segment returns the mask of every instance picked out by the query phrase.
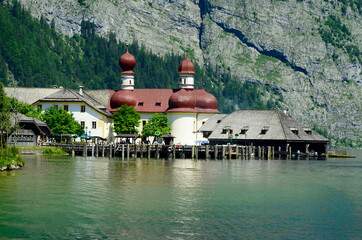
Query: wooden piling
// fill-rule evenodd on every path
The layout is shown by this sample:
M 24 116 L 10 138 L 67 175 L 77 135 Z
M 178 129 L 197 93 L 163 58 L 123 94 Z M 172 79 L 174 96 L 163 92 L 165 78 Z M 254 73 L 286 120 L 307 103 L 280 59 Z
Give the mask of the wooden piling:
M 268 146 L 268 151 L 267 149 L 268 153 L 268 160 L 271 160 L 272 150 L 271 152 L 271 148 L 272 147 Z
M 274 150 L 274 146 L 273 146 L 271 151 L 272 151 L 271 155 L 272 153 L 272 160 L 274 160 L 274 156 L 275 152 Z
M 159 145 L 156 145 L 156 159 L 159 159 Z
M 280 161 L 281 158 L 281 146 L 279 146 L 278 149 L 278 157 Z
M 83 148 L 83 157 L 87 157 L 87 145 L 88 144 L 84 143 Z
M 194 156 L 195 150 L 193 145 L 192 148 L 191 158 L 194 159 Z
M 292 151 L 292 149 L 290 145 L 289 147 L 289 159 L 291 159 Z
M 98 153 L 99 149 L 98 144 L 96 144 L 95 155 L 97 158 L 99 155 Z
M 214 155 L 216 161 L 218 158 L 218 145 L 215 145 L 214 150 Z
M 140 153 L 140 157 L 143 158 L 144 144 L 141 145 Z
M 129 160 L 130 156 L 130 144 L 127 144 L 127 160 Z
M 110 146 L 109 157 L 112 158 L 112 146 L 114 145 L 110 144 Z
M 224 160 L 226 156 L 225 157 L 226 147 L 224 144 L 222 147 L 222 154 L 221 158 Z
M 206 159 L 210 159 L 209 146 L 210 145 L 206 145 L 205 153 L 205 157 Z
M 151 151 L 150 144 L 147 144 L 147 158 L 150 159 L 151 155 Z
M 175 161 L 176 155 L 176 146 L 177 145 L 173 144 L 172 149 L 173 158 Z
M 102 145 L 102 157 L 106 156 L 105 155 L 105 147 L 103 143 Z
M 228 156 L 229 160 L 231 160 L 232 154 L 232 147 L 229 143 L 228 148 Z
M 125 154 L 125 145 L 124 144 L 120 145 L 122 146 L 121 152 L 122 160 L 124 160 Z

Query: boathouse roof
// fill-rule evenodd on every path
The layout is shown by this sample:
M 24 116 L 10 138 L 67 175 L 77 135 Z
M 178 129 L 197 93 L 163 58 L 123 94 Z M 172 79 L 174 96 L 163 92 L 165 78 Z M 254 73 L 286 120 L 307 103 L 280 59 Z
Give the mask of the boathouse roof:
M 230 129 L 233 133 L 233 139 L 246 140 L 282 140 L 290 142 L 306 141 L 313 142 L 328 142 L 328 139 L 324 137 L 293 119 L 288 115 L 277 110 L 238 110 L 226 116 L 216 115 L 208 120 L 200 129 L 200 131 L 208 131 L 213 130 L 208 140 L 227 140 L 230 136 Z

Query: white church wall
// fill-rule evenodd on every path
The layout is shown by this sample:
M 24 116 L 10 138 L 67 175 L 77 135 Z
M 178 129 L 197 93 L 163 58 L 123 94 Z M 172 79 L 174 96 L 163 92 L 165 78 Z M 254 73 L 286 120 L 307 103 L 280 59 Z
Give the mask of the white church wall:
M 196 128 L 196 113 L 168 113 L 167 117 L 168 115 L 169 122 L 172 127 L 171 133 L 174 137 L 175 135 L 174 144 L 180 144 L 195 145 L 196 139 L 197 141 Z

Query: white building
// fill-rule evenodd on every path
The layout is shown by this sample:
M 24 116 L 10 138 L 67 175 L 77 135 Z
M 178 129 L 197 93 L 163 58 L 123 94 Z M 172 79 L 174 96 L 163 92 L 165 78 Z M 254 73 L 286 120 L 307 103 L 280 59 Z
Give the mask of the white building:
M 167 115 L 169 122 L 172 127 L 171 133 L 175 138 L 173 143 L 180 144 L 194 145 L 196 141 L 206 141 L 202 134 L 198 132 L 199 128 L 212 116 L 219 113 L 217 109 L 217 100 L 212 94 L 208 93 L 203 89 L 194 89 L 194 66 L 188 58 L 181 62 L 178 70 L 179 74 L 179 89 L 139 89 L 135 88 L 135 79 L 133 69 L 136 64 L 135 58 L 127 52 L 119 58 L 119 64 L 122 69 L 120 90 L 83 90 L 81 86 L 79 90 L 73 90 L 64 88 L 50 89 L 26 88 L 5 88 L 5 91 L 11 96 L 17 97 L 20 101 L 25 102 L 44 109 L 53 106 L 56 108 L 62 108 L 73 113 L 74 118 L 84 127 L 88 135 L 102 137 L 112 141 L 114 134 L 111 127 L 113 120 L 113 112 L 124 104 L 135 107 L 136 111 L 141 114 L 140 126 L 138 130 L 142 132 L 143 127 L 147 124 L 148 120 L 156 113 L 162 113 Z

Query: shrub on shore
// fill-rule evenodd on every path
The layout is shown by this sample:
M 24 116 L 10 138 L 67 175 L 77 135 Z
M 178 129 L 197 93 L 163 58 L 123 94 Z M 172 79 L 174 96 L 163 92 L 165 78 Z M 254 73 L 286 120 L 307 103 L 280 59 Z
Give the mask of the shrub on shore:
M 19 154 L 19 149 L 15 147 L 9 147 L 8 150 L 8 156 L 5 154 L 0 159 L 0 171 L 3 170 L 7 170 L 18 169 L 22 167 L 25 163 L 24 161 Z M 3 153 L 5 153 L 5 152 L 7 150 L 3 149 Z
M 64 151 L 60 148 L 52 147 L 46 147 L 46 149 L 41 153 L 46 154 L 66 154 L 68 153 Z

